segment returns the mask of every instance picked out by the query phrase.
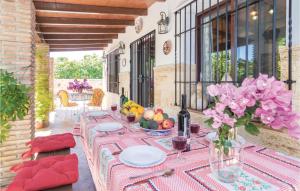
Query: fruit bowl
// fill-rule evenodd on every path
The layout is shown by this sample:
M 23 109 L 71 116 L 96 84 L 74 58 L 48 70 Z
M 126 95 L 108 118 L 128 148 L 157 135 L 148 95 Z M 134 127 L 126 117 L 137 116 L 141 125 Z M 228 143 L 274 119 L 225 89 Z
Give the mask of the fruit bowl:
M 140 126 L 144 131 L 149 132 L 153 132 L 162 133 L 171 131 L 174 127 L 175 123 L 175 121 L 172 117 L 171 119 L 167 113 L 166 113 L 161 109 L 154 109 L 156 110 L 148 109 L 150 110 L 146 110 L 140 120 L 139 119 Z

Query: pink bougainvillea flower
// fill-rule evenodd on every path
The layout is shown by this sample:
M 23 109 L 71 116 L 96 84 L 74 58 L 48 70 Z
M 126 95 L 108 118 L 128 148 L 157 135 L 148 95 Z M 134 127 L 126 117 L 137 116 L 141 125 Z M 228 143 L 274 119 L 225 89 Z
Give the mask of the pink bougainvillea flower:
M 261 113 L 260 118 L 263 123 L 268 125 L 274 121 L 275 119 L 272 114 L 273 113 L 267 112 L 265 112 L 265 111 Z
M 297 122 L 300 118 L 298 114 L 292 111 L 291 103 L 292 97 L 292 92 L 288 90 L 283 82 L 277 80 L 273 77 L 268 78 L 268 75 L 260 74 L 258 78 L 254 79 L 250 77 L 245 79 L 240 87 L 236 87 L 235 85 L 227 83 L 223 84 L 212 85 L 208 87 L 208 91 L 209 95 L 218 97 L 215 107 L 204 111 L 205 115 L 213 119 L 213 128 L 221 128 L 225 123 L 233 128 L 236 122 L 240 117 L 244 116 L 246 111 L 252 115 L 252 116 L 257 118 L 263 123 L 274 129 L 287 128 L 289 135 L 300 139 L 300 127 Z M 227 106 L 234 115 L 230 116 L 224 111 Z M 252 107 L 256 107 L 253 114 Z
M 289 106 L 291 104 L 292 96 L 292 92 L 290 91 L 282 91 L 278 93 L 275 98 L 275 102 L 283 106 Z
M 217 85 L 211 85 L 207 87 L 207 90 L 209 95 L 214 97 L 220 95 L 220 93 L 219 89 Z
M 270 100 L 261 101 L 261 106 L 263 110 L 275 110 L 278 106 L 273 100 L 269 99 Z
M 256 78 L 256 83 L 257 89 L 263 91 L 261 90 L 270 89 L 271 87 L 271 85 L 274 80 L 275 82 L 275 78 L 274 77 L 268 78 L 268 75 L 262 74 L 261 73 L 257 79 Z
M 216 107 L 215 108 L 218 113 L 223 113 L 226 106 L 225 104 L 221 103 L 216 103 Z
M 222 122 L 220 121 L 214 121 L 212 125 L 213 128 L 217 129 L 221 127 L 222 126 Z

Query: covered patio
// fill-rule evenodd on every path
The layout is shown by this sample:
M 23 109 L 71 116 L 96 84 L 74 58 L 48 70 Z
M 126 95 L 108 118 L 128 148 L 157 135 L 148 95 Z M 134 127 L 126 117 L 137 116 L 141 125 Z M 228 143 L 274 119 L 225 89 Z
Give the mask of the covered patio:
M 0 128 L 0 184 L 1 190 L 14 191 L 20 190 L 129 191 L 157 190 L 161 191 L 232 190 L 283 190 L 300 191 L 300 85 L 300 26 L 298 22 L 300 2 L 296 0 L 92 0 L 0 0 L 0 63 L 1 75 Z M 55 68 L 58 64 L 53 57 L 56 53 L 65 54 L 71 52 L 75 55 L 83 52 L 96 51 L 102 78 L 94 81 L 83 76 L 77 84 L 77 79 L 55 80 Z M 36 128 L 41 122 L 45 128 Z

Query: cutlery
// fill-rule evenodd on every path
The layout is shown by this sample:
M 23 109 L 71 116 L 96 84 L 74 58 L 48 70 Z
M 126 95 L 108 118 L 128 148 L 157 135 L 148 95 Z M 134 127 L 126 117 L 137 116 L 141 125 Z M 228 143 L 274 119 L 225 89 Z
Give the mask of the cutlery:
M 171 168 L 172 169 L 165 169 L 152 172 L 142 174 L 135 176 L 133 176 L 129 177 L 130 180 L 144 177 L 150 176 L 152 176 L 146 179 L 147 180 L 151 178 L 162 176 L 166 177 L 170 176 L 174 173 L 175 169 Z
M 113 152 L 112 155 L 117 155 L 121 153 L 123 151 L 115 151 L 117 152 Z
M 256 146 L 254 145 L 249 145 L 251 146 L 247 146 L 243 148 L 244 150 L 247 149 L 254 148 Z

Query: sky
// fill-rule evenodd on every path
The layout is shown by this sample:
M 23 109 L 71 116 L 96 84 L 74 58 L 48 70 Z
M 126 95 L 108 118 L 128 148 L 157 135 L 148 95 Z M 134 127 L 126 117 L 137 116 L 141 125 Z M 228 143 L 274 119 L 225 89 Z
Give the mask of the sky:
M 99 51 L 78 51 L 62 52 L 50 52 L 50 57 L 54 58 L 61 57 L 66 57 L 70 60 L 76 60 L 80 61 L 79 60 L 83 59 L 84 55 L 94 54 L 94 53 L 99 55 L 102 56 L 102 54 L 103 54 L 101 50 L 97 50 Z

